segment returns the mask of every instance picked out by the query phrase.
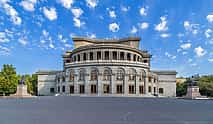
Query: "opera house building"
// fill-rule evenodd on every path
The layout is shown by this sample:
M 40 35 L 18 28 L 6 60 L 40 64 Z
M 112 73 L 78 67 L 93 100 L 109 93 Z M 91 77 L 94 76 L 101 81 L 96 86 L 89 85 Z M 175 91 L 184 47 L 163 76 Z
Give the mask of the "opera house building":
M 73 40 L 74 45 L 74 49 L 70 51 L 66 51 L 63 55 L 63 69 L 58 71 L 39 70 L 36 74 L 38 75 L 38 95 L 50 95 L 59 94 L 64 95 L 95 96 L 139 96 L 144 97 L 148 96 L 176 97 L 176 71 L 172 70 L 151 70 L 150 63 L 152 57 L 147 51 L 139 50 L 140 38 L 136 37 L 132 37 L 121 39 L 92 39 L 81 37 L 74 37 Z

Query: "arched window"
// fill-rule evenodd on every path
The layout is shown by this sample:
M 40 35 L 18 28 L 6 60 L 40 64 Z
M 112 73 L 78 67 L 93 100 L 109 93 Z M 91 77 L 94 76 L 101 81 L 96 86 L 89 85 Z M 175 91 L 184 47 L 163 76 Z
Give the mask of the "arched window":
M 95 69 L 94 68 L 91 72 L 91 80 L 98 80 L 98 71 Z
M 117 80 L 124 80 L 124 70 L 120 69 L 118 69 L 117 72 Z
M 134 69 L 130 69 L 129 72 L 129 80 L 135 80 L 136 78 L 136 71 Z
M 144 81 L 145 79 L 145 71 L 143 70 L 141 70 L 139 76 L 139 81 Z
M 74 76 L 74 72 L 73 69 L 70 73 L 70 81 L 74 81 L 75 75 Z
M 136 61 L 136 55 L 134 53 L 133 60 L 134 61 Z
M 63 82 L 65 82 L 65 76 L 63 76 L 62 79 Z
M 103 80 L 109 81 L 111 78 L 111 73 L 109 69 L 105 69 L 103 75 Z
M 131 61 L 131 54 L 129 53 L 127 53 L 127 60 Z
M 79 74 L 79 81 L 84 81 L 85 79 L 85 70 L 84 69 L 80 69 Z

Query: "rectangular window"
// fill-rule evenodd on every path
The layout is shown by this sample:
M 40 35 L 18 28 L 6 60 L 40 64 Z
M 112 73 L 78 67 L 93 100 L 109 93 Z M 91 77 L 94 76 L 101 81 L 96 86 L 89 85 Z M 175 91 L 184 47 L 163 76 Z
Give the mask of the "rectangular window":
M 60 86 L 58 86 L 58 93 L 60 93 Z
M 159 88 L 159 93 L 162 94 L 164 93 L 164 89 L 163 88 Z
M 115 51 L 113 51 L 113 60 L 117 60 L 117 52 Z
M 120 60 L 124 60 L 124 52 L 120 52 Z
M 148 78 L 149 82 L 152 82 L 152 78 L 150 77 Z
M 136 55 L 133 56 L 133 61 L 136 61 Z
M 123 92 L 123 86 L 121 85 L 117 85 L 117 94 L 122 94 Z
M 156 92 L 156 87 L 154 87 L 154 95 Z
M 83 60 L 86 61 L 87 60 L 86 53 L 84 53 L 83 56 Z
M 135 93 L 134 90 L 134 85 L 129 85 L 129 94 L 134 94 Z
M 104 54 L 105 52 L 105 60 L 109 60 L 109 51 L 105 51 Z
M 94 94 L 96 93 L 96 85 L 91 85 L 91 93 Z
M 77 61 L 80 61 L 80 55 L 77 55 Z
M 101 60 L 101 52 L 99 50 L 97 53 L 97 60 Z
M 139 87 L 139 93 L 142 94 L 143 94 L 144 88 L 142 85 L 140 86 Z
M 79 93 L 82 94 L 85 92 L 85 86 L 81 84 L 79 86 Z
M 130 62 L 131 58 L 131 54 L 129 53 L 127 53 L 127 60 L 129 60 Z
M 72 85 L 70 85 L 70 94 L 73 94 L 74 92 L 74 86 Z
M 62 86 L 62 92 L 65 92 L 65 86 Z
M 105 93 L 109 93 L 109 86 L 110 88 L 109 84 L 104 84 L 103 87 L 103 92 Z
M 90 60 L 93 60 L 93 52 L 90 52 Z
M 150 94 L 151 90 L 151 86 L 148 87 L 148 91 Z
M 54 88 L 50 88 L 50 93 L 54 93 L 55 91 L 55 89 Z

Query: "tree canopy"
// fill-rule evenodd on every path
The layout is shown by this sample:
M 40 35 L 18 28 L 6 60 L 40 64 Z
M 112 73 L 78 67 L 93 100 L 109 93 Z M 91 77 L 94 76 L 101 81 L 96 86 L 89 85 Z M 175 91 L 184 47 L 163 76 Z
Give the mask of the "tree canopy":
M 205 75 L 207 76 L 202 76 L 198 78 L 198 82 L 197 84 L 199 87 L 200 94 L 205 96 L 212 97 L 213 97 L 213 75 Z M 188 78 L 184 83 L 177 83 L 176 86 L 176 95 L 178 96 L 182 96 L 186 95 L 187 89 L 187 84 L 189 80 Z
M 21 77 L 24 76 L 25 78 L 25 83 L 28 87 L 28 93 L 35 95 L 36 95 L 37 79 L 37 75 L 17 75 L 15 67 L 13 67 L 13 65 L 8 64 L 4 64 L 0 72 L 0 95 L 8 95 L 16 93 L 16 90 L 19 80 L 21 80 Z

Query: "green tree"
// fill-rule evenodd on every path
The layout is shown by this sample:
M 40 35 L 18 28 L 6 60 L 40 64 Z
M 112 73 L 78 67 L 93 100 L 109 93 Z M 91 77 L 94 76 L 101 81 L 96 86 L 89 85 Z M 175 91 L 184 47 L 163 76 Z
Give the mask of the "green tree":
M 186 81 L 182 83 L 177 83 L 176 86 L 176 95 L 179 97 L 186 95 L 187 89 L 187 81 Z
M 7 95 L 12 94 L 16 92 L 16 88 L 18 83 L 18 77 L 17 77 L 15 68 L 11 65 L 7 64 L 4 64 L 2 69 L 0 73 L 0 90 L 1 90 L 0 92 L 3 94 Z
M 37 80 L 38 78 L 36 74 L 32 74 L 32 81 L 31 79 L 32 83 L 33 91 L 33 95 L 37 95 Z
M 198 84 L 200 91 L 201 95 L 204 95 L 209 97 L 213 97 L 213 75 L 208 75 L 210 76 L 203 76 L 199 78 Z

